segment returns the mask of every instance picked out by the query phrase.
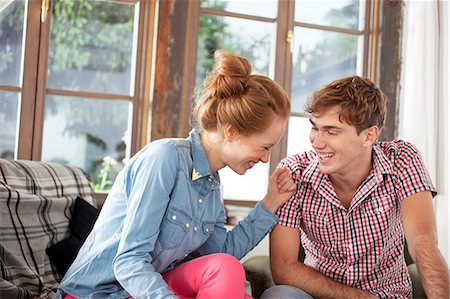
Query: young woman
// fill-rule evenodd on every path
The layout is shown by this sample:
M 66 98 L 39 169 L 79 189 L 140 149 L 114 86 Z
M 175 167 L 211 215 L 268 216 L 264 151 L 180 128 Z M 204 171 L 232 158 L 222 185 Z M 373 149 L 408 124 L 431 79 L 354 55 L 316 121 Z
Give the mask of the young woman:
M 204 83 L 204 90 L 194 109 L 194 117 L 198 125 L 186 139 L 165 139 L 152 142 L 135 155 L 119 174 L 92 231 L 59 286 L 57 298 L 237 298 L 252 298 L 245 293 L 245 274 L 239 260 L 256 245 L 279 220 L 274 212 L 292 196 L 295 185 L 288 171 L 282 168 L 277 169 L 270 178 L 267 194 L 246 217 L 229 232 L 225 227 L 226 217 L 220 194 L 220 181 L 218 170 L 228 165 L 235 173 L 242 174 L 259 162 L 268 163 L 271 148 L 277 144 L 283 135 L 290 109 L 289 97 L 276 82 L 264 76 L 251 74 L 251 67 L 247 59 L 224 52 L 215 52 L 216 63 L 213 71 Z M 187 261 L 193 252 L 198 257 Z

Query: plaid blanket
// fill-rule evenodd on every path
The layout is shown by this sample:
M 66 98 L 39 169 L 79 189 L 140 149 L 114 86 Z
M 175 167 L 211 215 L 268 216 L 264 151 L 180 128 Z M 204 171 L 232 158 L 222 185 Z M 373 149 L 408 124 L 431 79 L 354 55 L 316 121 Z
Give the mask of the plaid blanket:
M 21 161 L 0 160 L 0 298 L 26 298 L 33 297 L 42 292 L 47 288 L 53 289 L 57 287 L 60 278 L 50 262 L 45 250 L 68 236 L 70 232 L 69 227 L 69 220 L 72 214 L 72 208 L 77 196 L 81 197 L 91 204 L 95 203 L 93 193 L 85 173 L 79 168 L 59 164 L 20 160 Z

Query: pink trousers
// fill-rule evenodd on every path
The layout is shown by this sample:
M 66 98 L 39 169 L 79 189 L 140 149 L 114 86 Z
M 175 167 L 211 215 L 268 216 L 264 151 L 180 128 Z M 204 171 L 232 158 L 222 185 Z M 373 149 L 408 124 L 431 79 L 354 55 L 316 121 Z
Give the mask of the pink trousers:
M 228 254 L 218 253 L 197 258 L 182 264 L 169 271 L 162 274 L 170 290 L 181 299 L 189 299 L 193 298 L 202 299 L 232 299 L 253 299 L 245 291 L 245 272 L 240 262 L 234 257 Z M 63 299 L 75 299 L 77 298 L 67 295 Z

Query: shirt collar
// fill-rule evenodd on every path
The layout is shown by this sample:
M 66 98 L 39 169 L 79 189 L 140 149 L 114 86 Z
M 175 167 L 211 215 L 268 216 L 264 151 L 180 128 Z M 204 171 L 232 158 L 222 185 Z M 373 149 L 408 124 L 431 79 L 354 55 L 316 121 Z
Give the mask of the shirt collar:
M 393 174 L 394 173 L 392 164 L 391 162 L 385 154 L 380 147 L 378 143 L 373 146 L 373 171 L 375 175 Z
M 215 174 L 211 174 L 210 166 L 208 161 L 200 139 L 200 135 L 198 129 L 193 129 L 189 134 L 188 140 L 190 141 L 192 157 L 193 161 L 193 167 L 191 177 L 192 181 L 195 181 L 201 178 L 206 177 L 212 177 L 219 182 L 220 182 L 217 171 Z

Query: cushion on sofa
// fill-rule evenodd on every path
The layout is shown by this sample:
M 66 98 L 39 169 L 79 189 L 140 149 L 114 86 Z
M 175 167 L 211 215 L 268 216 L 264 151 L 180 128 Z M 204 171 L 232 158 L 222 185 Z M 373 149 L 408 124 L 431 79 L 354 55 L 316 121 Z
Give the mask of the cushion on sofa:
M 60 278 L 55 267 L 51 265 L 46 249 L 64 239 L 70 235 L 69 224 L 75 199 L 80 196 L 92 205 L 94 201 L 93 193 L 86 175 L 81 169 L 60 164 L 31 161 L 15 161 L 0 159 L 0 229 L 0 293 L 6 298 L 20 294 L 26 291 L 34 294 L 39 293 L 46 287 L 51 289 L 56 287 Z
M 80 197 L 77 197 L 75 202 L 72 216 L 69 223 L 70 230 L 72 235 L 76 236 L 79 241 L 84 242 L 87 237 L 92 229 L 99 215 L 99 211 Z
M 83 243 L 92 229 L 99 214 L 99 211 L 80 197 L 77 197 L 74 205 L 72 216 L 69 222 L 70 232 L 70 236 L 46 249 L 46 251 L 52 263 L 56 268 L 61 277 L 65 274 L 69 267 L 75 259 Z

